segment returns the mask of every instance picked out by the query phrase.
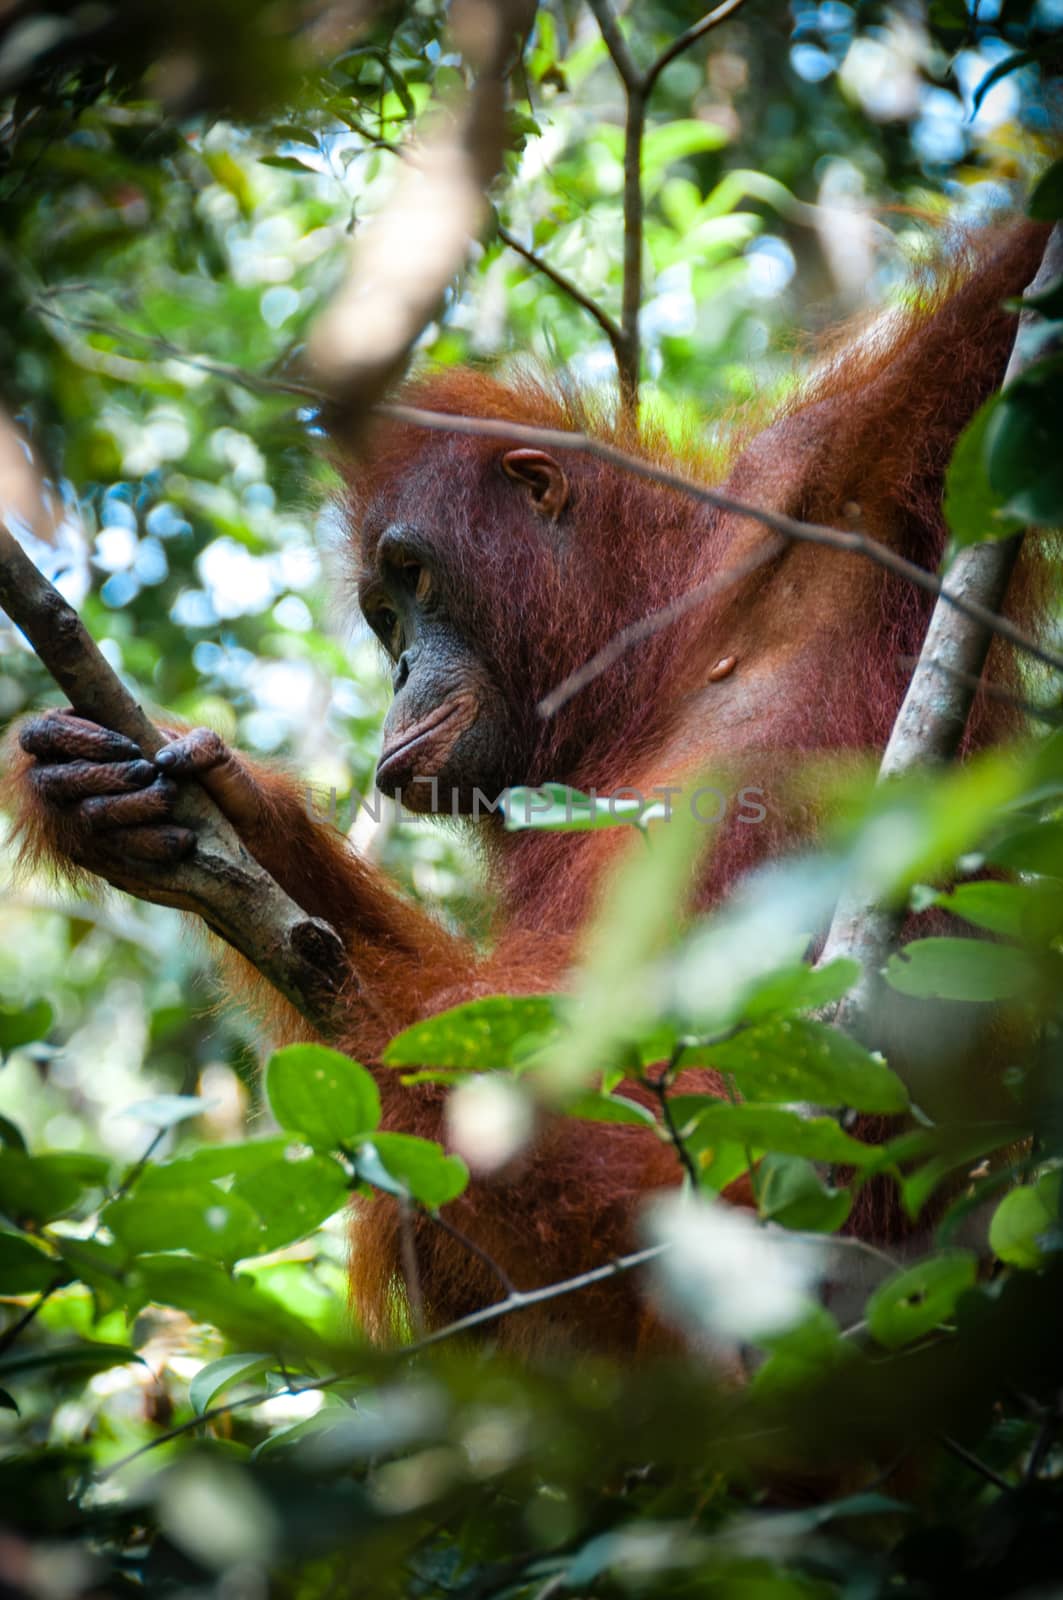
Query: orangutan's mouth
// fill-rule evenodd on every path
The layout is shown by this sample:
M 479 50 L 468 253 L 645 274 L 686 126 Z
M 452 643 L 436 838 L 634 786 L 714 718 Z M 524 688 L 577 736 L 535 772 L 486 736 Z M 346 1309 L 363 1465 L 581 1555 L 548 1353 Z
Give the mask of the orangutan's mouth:
M 427 776 L 438 770 L 457 738 L 475 718 L 475 698 L 459 694 L 446 701 L 427 716 L 410 728 L 401 730 L 396 738 L 384 746 L 377 768 L 376 783 L 380 787 L 408 766 L 411 755 L 421 756 L 439 746 L 435 753 L 435 759 L 428 764 Z

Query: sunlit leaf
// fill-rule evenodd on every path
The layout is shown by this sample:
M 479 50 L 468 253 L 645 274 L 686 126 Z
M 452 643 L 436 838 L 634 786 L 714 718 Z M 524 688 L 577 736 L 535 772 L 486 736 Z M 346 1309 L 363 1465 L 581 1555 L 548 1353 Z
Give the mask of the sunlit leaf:
M 52 1024 L 53 1014 L 51 1005 L 47 1001 L 40 999 L 20 1008 L 0 1007 L 0 1055 L 42 1038 L 47 1034 Z
M 867 1303 L 866 1314 L 872 1335 L 887 1348 L 898 1348 L 930 1333 L 950 1318 L 960 1295 L 975 1284 L 978 1258 L 970 1251 L 955 1251 L 928 1257 L 890 1278 L 874 1292 Z
M 871 1112 L 898 1112 L 905 1109 L 909 1100 L 902 1082 L 884 1063 L 843 1032 L 812 1020 L 798 1018 L 774 1020 L 741 1030 L 732 1040 L 686 1054 L 683 1065 L 703 1062 L 732 1077 L 742 1098 L 757 1103 L 789 1103 L 801 1101 L 828 1106 L 847 1106 Z
M 747 1103 L 732 1104 L 702 1096 L 684 1095 L 672 1097 L 673 1114 L 681 1125 L 692 1124 L 685 1143 L 695 1152 L 722 1142 L 739 1143 L 758 1153 L 768 1151 L 803 1156 L 810 1160 L 859 1167 L 871 1164 L 878 1159 L 878 1149 L 848 1135 L 833 1118 L 821 1116 L 805 1117 L 798 1112 L 784 1107 Z
M 886 982 L 897 992 L 913 997 L 976 1002 L 990 1002 L 1030 993 L 1037 981 L 1037 967 L 1025 951 L 1015 946 L 972 939 L 936 937 L 911 942 L 889 957 L 885 972 Z
M 179 1189 L 154 1194 L 142 1190 L 112 1202 L 102 1213 L 102 1220 L 117 1240 L 133 1255 L 176 1249 L 189 1250 L 208 1259 L 230 1264 L 256 1249 L 257 1220 L 250 1206 L 237 1196 L 210 1185 L 199 1192 Z
M 193 1256 L 174 1253 L 141 1256 L 137 1261 L 132 1281 L 142 1300 L 182 1309 L 195 1321 L 212 1325 L 244 1349 L 265 1347 L 275 1354 L 289 1354 L 293 1357 L 328 1355 L 322 1341 L 312 1328 L 286 1310 L 272 1296 L 257 1288 L 250 1278 L 242 1274 L 234 1278 L 219 1265 Z
M 540 1043 L 558 1031 L 557 1001 L 549 995 L 493 996 L 464 1003 L 414 1025 L 392 1039 L 382 1055 L 387 1066 L 439 1067 L 463 1071 L 498 1070 L 517 1064 L 530 1045 Z
M 1038 1268 L 1063 1247 L 1060 1210 L 1061 1174 L 1055 1171 L 1039 1179 L 1036 1185 L 1022 1185 L 1006 1195 L 997 1207 L 990 1224 L 989 1243 L 997 1257 L 1011 1266 L 1029 1269 Z
M 195 1095 L 155 1095 L 149 1099 L 139 1100 L 113 1114 L 117 1116 L 132 1117 L 160 1128 L 167 1128 L 200 1115 L 217 1102 Z
M 335 1050 L 319 1044 L 293 1044 L 274 1052 L 266 1068 L 266 1089 L 272 1111 L 280 1125 L 302 1136 L 307 1142 L 324 1150 L 350 1144 L 376 1129 L 380 1119 L 380 1098 L 376 1085 L 366 1067 Z
M 12 1349 L 0 1355 L 0 1378 L 6 1382 L 19 1377 L 44 1374 L 58 1382 L 67 1375 L 86 1376 L 128 1363 L 141 1363 L 142 1359 L 135 1351 L 126 1346 L 94 1341 L 87 1341 L 76 1344 L 60 1345 L 39 1349 Z
M 771 1154 L 762 1161 L 757 1170 L 756 1193 L 760 1215 L 794 1231 L 832 1233 L 842 1227 L 852 1207 L 853 1197 L 848 1190 L 830 1185 L 820 1177 L 811 1161 L 797 1155 Z
M 62 1264 L 51 1257 L 24 1235 L 8 1232 L 0 1232 L 0 1295 L 21 1295 L 42 1291 L 58 1277 L 63 1277 Z
M 274 1358 L 268 1354 L 240 1352 L 209 1363 L 200 1369 L 192 1379 L 189 1386 L 189 1403 L 196 1414 L 201 1414 L 209 1408 L 213 1400 L 224 1390 L 238 1383 L 242 1383 L 272 1368 L 275 1364 Z
M 343 1170 L 336 1161 L 317 1153 L 298 1160 L 279 1160 L 236 1178 L 231 1195 L 247 1204 L 255 1216 L 254 1235 L 256 1252 L 261 1253 L 278 1249 L 311 1233 L 346 1204 L 349 1197 L 349 1185 Z
M 30 1156 L 16 1149 L 0 1148 L 0 1212 L 19 1223 L 31 1220 L 42 1224 L 73 1211 L 86 1196 L 105 1182 L 110 1169 L 110 1163 L 104 1158 L 87 1154 L 69 1152 Z
M 469 1175 L 466 1165 L 458 1156 L 445 1154 L 438 1145 L 429 1140 L 408 1134 L 378 1133 L 356 1152 L 359 1172 L 369 1181 L 394 1193 L 404 1194 L 433 1210 L 456 1198 L 467 1186 Z M 389 1181 L 381 1182 L 381 1168 Z

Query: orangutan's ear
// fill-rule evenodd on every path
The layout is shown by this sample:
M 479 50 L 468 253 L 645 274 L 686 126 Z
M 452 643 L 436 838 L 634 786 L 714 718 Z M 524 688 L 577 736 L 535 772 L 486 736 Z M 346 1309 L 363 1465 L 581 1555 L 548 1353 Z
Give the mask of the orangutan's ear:
M 547 453 L 532 447 L 509 450 L 502 458 L 502 466 L 505 474 L 528 489 L 534 508 L 552 521 L 558 520 L 569 498 L 569 486 L 565 473 L 557 461 Z

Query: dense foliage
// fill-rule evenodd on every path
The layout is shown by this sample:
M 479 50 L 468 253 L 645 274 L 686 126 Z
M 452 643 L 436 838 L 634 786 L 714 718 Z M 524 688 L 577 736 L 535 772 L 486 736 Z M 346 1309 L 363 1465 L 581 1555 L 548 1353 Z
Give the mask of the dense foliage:
M 527 1370 L 457 1337 L 385 1354 L 361 1342 L 345 1300 L 346 1199 L 382 1190 L 434 1213 L 464 1188 L 464 1163 L 427 1142 L 378 1131 L 378 1092 L 366 1068 L 319 1046 L 289 1046 L 262 1067 L 249 1019 L 213 1006 L 211 952 L 169 911 L 11 878 L 0 911 L 0 1592 L 47 1597 L 127 1593 L 436 1595 L 852 1595 L 1047 1592 L 1060 1581 L 1060 1008 L 1063 923 L 1063 758 L 1054 678 L 1029 668 L 1030 736 L 1019 747 L 876 792 L 847 780 L 821 852 L 783 865 L 676 940 L 674 907 L 701 830 L 623 814 L 593 820 L 649 830 L 605 910 L 575 998 L 482 1001 L 400 1035 L 387 1058 L 473 1089 L 499 1138 L 525 1115 L 529 1069 L 578 1117 L 650 1118 L 611 1091 L 656 1063 L 710 1062 L 734 1083 L 734 1104 L 661 1092 L 660 1133 L 680 1143 L 699 1204 L 654 1217 L 656 1291 L 702 1342 L 748 1355 L 753 1381 L 737 1390 L 703 1360 L 624 1371 L 591 1359 Z M 3 399 L 46 465 L 61 524 L 54 543 L 24 538 L 140 696 L 257 751 L 287 755 L 320 805 L 444 916 L 481 928 L 486 912 L 462 834 L 365 805 L 387 684 L 377 649 L 342 616 L 342 538 L 314 404 L 299 392 L 304 335 L 341 274 L 350 235 L 385 202 L 415 123 L 465 76 L 436 0 L 367 9 L 222 0 L 178 9 L 109 0 L 83 9 L 28 3 L 0 16 L 0 365 Z M 1063 166 L 1051 164 L 1059 5 L 936 0 L 926 9 L 752 1 L 661 73 L 644 142 L 643 408 L 677 439 L 796 381 L 804 337 L 842 315 L 886 303 L 939 214 L 975 218 L 1031 189 L 1037 215 L 1063 216 Z M 435 362 L 532 354 L 592 384 L 614 384 L 613 350 L 593 314 L 497 235 L 500 226 L 612 315 L 621 296 L 621 89 L 591 15 L 576 0 L 546 0 L 512 75 L 505 169 L 490 193 L 495 217 L 419 346 Z M 890 959 L 892 989 L 922 999 L 932 1045 L 995 1004 L 1015 1041 L 1007 1116 L 931 1119 L 881 1057 L 822 1018 L 858 977 L 852 962 L 804 966 L 806 938 L 853 878 L 886 902 L 949 906 L 971 935 L 920 941 Z M 947 505 L 957 545 L 1061 521 L 1059 284 L 1040 305 L 1047 358 L 977 420 L 957 451 Z M 840 1232 L 866 1183 L 884 1172 L 927 1227 L 905 1262 L 854 1247 Z M 60 701 L 40 662 L 0 620 L 0 719 Z M 699 18 L 684 0 L 653 0 L 625 17 L 631 49 L 647 61 Z M 711 1196 L 752 1165 L 761 1223 L 720 1215 Z M 910 1110 L 911 1130 L 868 1145 L 847 1132 L 847 1113 Z M 582 807 L 561 795 L 536 826 L 588 826 Z M 853 1284 L 843 1309 L 816 1301 L 824 1278 Z M 945 890 L 958 868 L 1007 870 Z

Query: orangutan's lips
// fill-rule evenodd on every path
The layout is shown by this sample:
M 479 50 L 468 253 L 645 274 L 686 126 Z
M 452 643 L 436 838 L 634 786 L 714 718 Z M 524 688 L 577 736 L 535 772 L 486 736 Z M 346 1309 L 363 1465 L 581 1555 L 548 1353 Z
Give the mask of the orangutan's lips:
M 405 762 L 411 753 L 419 747 L 423 749 L 426 743 L 430 745 L 442 729 L 469 710 L 466 696 L 456 696 L 445 702 L 421 721 L 408 730 L 403 730 L 398 739 L 383 747 L 376 771 L 376 781 L 378 785 L 389 777 L 389 770 Z M 463 729 L 458 727 L 450 742 Z M 464 718 L 462 722 L 464 727 L 472 719 Z

